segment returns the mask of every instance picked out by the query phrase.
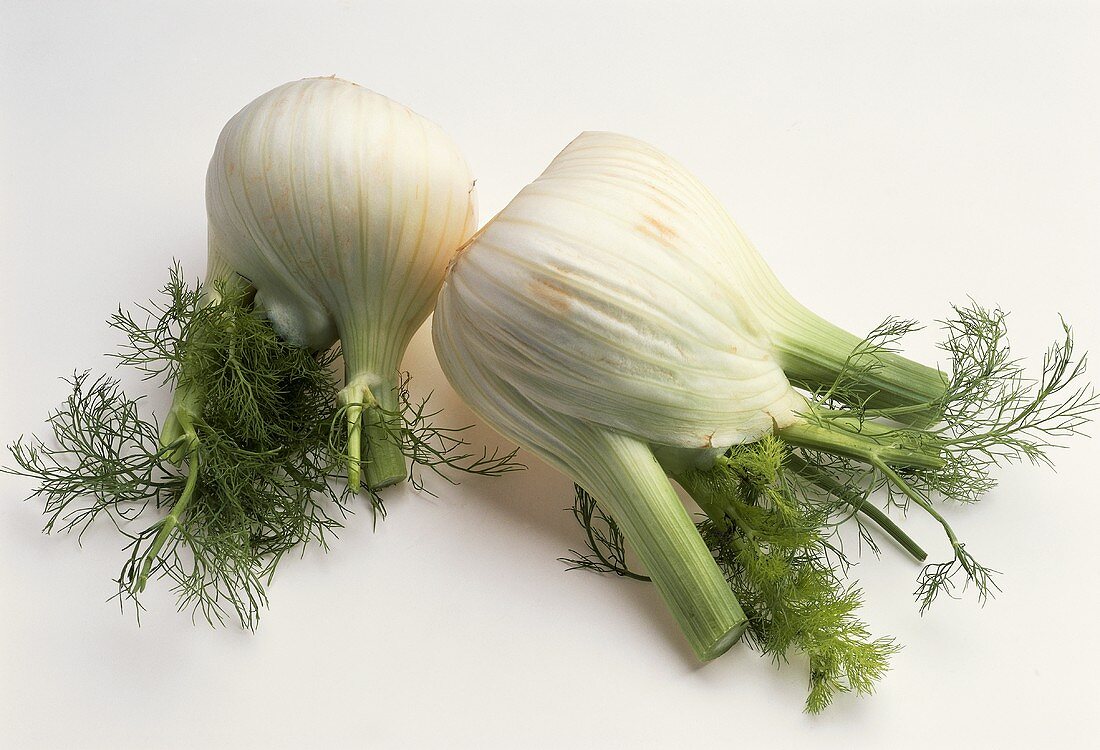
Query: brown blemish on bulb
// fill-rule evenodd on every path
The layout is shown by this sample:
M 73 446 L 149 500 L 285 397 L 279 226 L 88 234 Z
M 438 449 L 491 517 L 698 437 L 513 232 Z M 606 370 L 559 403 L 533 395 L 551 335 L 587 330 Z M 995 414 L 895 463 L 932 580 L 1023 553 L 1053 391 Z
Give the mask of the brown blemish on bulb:
M 670 213 L 680 212 L 687 208 L 687 204 L 682 199 L 679 195 L 674 194 L 667 189 L 667 185 L 653 182 L 646 180 L 644 184 L 646 196 L 660 209 Z
M 275 210 L 284 215 L 289 213 L 291 200 L 290 195 L 290 189 L 288 185 L 284 185 L 272 198 L 272 203 Z
M 540 278 L 528 283 L 528 290 L 532 297 L 548 306 L 558 313 L 567 313 L 572 302 L 572 296 L 569 291 L 549 279 Z
M 648 214 L 643 214 L 642 218 L 642 222 L 635 227 L 640 234 L 655 240 L 669 249 L 675 249 L 674 240 L 678 239 L 678 234 L 673 228 L 656 218 Z
M 649 186 L 654 189 L 649 197 L 658 209 L 671 213 L 675 211 L 675 207 L 667 200 L 663 194 L 658 191 L 654 186 Z

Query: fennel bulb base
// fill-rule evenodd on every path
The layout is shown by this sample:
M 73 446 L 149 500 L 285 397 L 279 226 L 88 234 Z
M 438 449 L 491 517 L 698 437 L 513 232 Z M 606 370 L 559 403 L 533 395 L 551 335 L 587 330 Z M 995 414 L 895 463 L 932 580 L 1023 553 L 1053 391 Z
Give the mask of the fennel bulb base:
M 338 400 L 344 410 L 348 433 L 347 464 L 348 485 L 357 494 L 365 483 L 368 490 L 376 490 L 404 481 L 407 476 L 406 460 L 401 443 L 403 420 L 397 405 L 397 384 L 383 383 L 381 378 L 360 375 L 349 377 L 347 386 L 339 392 Z M 366 439 L 365 458 L 362 444 L 364 435 Z

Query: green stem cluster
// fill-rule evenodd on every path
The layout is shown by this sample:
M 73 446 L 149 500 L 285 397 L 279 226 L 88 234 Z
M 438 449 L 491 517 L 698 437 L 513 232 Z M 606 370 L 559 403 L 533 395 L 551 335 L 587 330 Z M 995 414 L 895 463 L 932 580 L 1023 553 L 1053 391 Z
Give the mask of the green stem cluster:
M 792 301 L 785 315 L 773 326 L 772 337 L 779 362 L 790 382 L 812 393 L 828 391 L 839 400 L 866 409 L 890 409 L 898 421 L 919 428 L 929 427 L 943 419 L 941 401 L 946 391 L 947 382 L 942 372 L 907 358 L 891 350 L 892 343 L 915 327 L 911 322 L 891 318 L 884 322 L 871 337 L 860 338 L 827 321 Z M 844 388 L 838 388 L 838 380 L 843 382 Z
M 1029 378 L 1008 350 L 1002 311 L 960 307 L 945 325 L 950 377 L 899 356 L 890 347 L 915 324 L 891 318 L 861 341 L 806 313 L 777 333 L 779 357 L 789 377 L 809 392 L 801 418 L 758 443 L 733 447 L 710 467 L 701 467 L 676 452 L 660 452 L 666 469 L 707 515 L 698 528 L 749 619 L 750 641 L 782 663 L 789 647 L 803 651 L 810 659 L 809 711 L 822 710 L 839 691 L 869 692 L 896 647 L 889 639 L 873 640 L 855 615 L 862 595 L 843 582 L 850 563 L 832 540 L 840 524 L 855 519 L 862 538 L 878 549 L 863 523 L 875 525 L 915 559 L 924 563 L 928 553 L 870 499 L 878 490 L 903 511 L 913 504 L 941 524 L 954 558 L 923 567 L 916 594 L 923 612 L 940 593 L 952 593 L 957 575 L 976 588 L 980 601 L 998 590 L 993 571 L 976 561 L 934 502 L 936 498 L 972 503 L 995 485 L 989 471 L 1007 460 L 1049 464 L 1048 451 L 1067 437 L 1078 434 L 1100 402 L 1084 379 L 1084 358 L 1074 358 L 1071 329 L 1063 325 L 1065 337 L 1048 348 L 1038 379 Z M 628 529 L 619 532 L 617 507 L 602 508 L 579 488 L 573 513 L 585 528 L 589 553 L 568 560 L 571 566 L 645 578 L 627 566 L 625 544 L 634 540 Z

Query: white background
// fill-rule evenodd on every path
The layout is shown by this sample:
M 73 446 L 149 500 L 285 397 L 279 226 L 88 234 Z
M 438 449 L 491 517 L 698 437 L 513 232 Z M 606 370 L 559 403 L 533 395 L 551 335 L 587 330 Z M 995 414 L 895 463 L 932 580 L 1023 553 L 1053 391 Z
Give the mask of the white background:
M 865 331 L 890 313 L 933 321 L 967 296 L 1008 309 L 1018 352 L 1034 356 L 1057 334 L 1059 311 L 1075 325 L 1082 349 L 1100 350 L 1096 289 L 1100 240 L 1100 17 L 1097 4 L 989 2 L 791 4 L 528 2 L 66 3 L 8 1 L 0 5 L 0 439 L 35 431 L 67 391 L 58 377 L 78 368 L 103 367 L 116 339 L 101 321 L 116 307 L 154 295 L 173 256 L 198 276 L 205 258 L 204 171 L 220 127 L 239 107 L 275 85 L 304 76 L 338 74 L 386 94 L 440 123 L 460 142 L 477 175 L 483 219 L 492 216 L 581 129 L 617 129 L 651 141 L 681 160 L 713 189 L 799 299 L 852 331 Z M 917 568 L 892 547 L 857 568 L 874 633 L 895 635 L 906 646 L 872 698 L 843 697 L 820 718 L 802 714 L 806 666 L 797 654 L 782 672 L 741 646 L 707 666 L 697 665 L 651 586 L 565 571 L 556 558 L 581 539 L 567 512 L 571 483 L 527 455 L 530 471 L 494 481 L 469 481 L 434 500 L 400 489 L 389 493 L 390 517 L 374 532 L 365 512 L 353 518 L 334 550 L 284 564 L 257 634 L 190 624 L 163 590 L 152 590 L 141 626 L 106 601 L 121 561 L 119 537 L 104 529 L 77 540 L 39 534 L 43 520 L 24 480 L 0 476 L 0 743 L 7 747 L 750 747 L 1073 747 L 1086 745 L 1095 716 L 1098 660 L 1096 443 L 1081 439 L 1057 457 L 1060 472 L 1013 467 L 983 504 L 949 512 L 974 554 L 1002 572 L 1003 595 L 982 609 L 970 598 L 940 602 L 923 618 L 911 600 Z M 405 359 L 421 391 L 433 388 L 455 423 L 471 419 L 437 370 L 425 326 Z M 910 528 L 938 557 L 947 552 L 934 527 L 915 517 Z M 934 334 L 913 337 L 911 354 L 935 362 Z

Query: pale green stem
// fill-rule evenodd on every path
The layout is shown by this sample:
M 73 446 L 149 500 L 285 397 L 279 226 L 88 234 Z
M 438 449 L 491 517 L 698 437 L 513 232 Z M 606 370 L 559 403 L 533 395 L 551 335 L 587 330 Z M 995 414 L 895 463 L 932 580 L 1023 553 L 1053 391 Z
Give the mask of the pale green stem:
M 747 620 L 729 585 L 648 446 L 633 438 L 594 428 L 591 439 L 584 446 L 583 465 L 579 466 L 576 479 L 614 519 L 669 607 L 697 656 L 702 660 L 712 659 L 724 653 L 743 634 Z
M 353 493 L 358 493 L 361 488 L 361 435 L 362 431 L 361 418 L 363 408 L 359 403 L 347 404 L 345 414 L 348 439 L 347 446 L 348 461 L 347 470 L 348 484 Z
M 779 322 L 773 322 L 771 333 L 780 366 L 792 382 L 809 390 L 829 389 L 847 365 L 849 358 L 863 340 L 798 305 Z M 875 357 L 882 366 L 862 375 L 858 386 L 850 385 L 845 390 L 865 400 L 864 405 L 871 409 L 898 410 L 891 415 L 897 421 L 919 427 L 928 427 L 941 420 L 942 414 L 934 407 L 928 406 L 942 397 L 946 390 L 946 380 L 940 371 L 892 352 L 878 352 Z
M 912 434 L 891 430 L 867 421 L 860 426 L 861 432 L 856 432 L 854 425 L 843 420 L 824 419 L 817 421 L 801 418 L 793 424 L 778 430 L 777 435 L 788 443 L 804 448 L 855 459 L 871 464 L 880 461 L 893 465 L 933 469 L 943 468 L 945 462 L 935 441 L 929 438 L 930 445 L 909 444 Z
M 181 415 L 180 425 L 183 432 L 181 443 L 184 457 L 188 465 L 188 472 L 183 490 L 179 498 L 161 523 L 160 528 L 144 557 L 135 588 L 138 593 L 144 591 L 157 557 L 187 509 L 193 497 L 200 472 L 198 454 L 200 442 L 194 430 L 193 424 L 185 415 Z
M 913 557 L 920 562 L 927 560 L 927 552 L 901 529 L 893 520 L 880 509 L 871 503 L 863 494 L 856 492 L 836 481 L 826 472 L 815 467 L 793 452 L 786 459 L 786 468 L 847 504 L 854 510 L 878 526 Z
M 168 455 L 169 460 L 177 464 L 182 462 L 188 450 L 186 441 L 180 441 L 188 434 L 185 425 L 191 425 L 201 417 L 206 395 L 188 376 L 186 369 L 189 363 L 185 350 L 177 353 L 182 357 L 181 370 L 175 381 L 180 384 L 174 392 L 172 405 L 160 433 L 159 442 L 162 449 L 177 446 Z M 199 309 L 218 304 L 224 297 L 218 289 L 219 284 L 225 292 L 244 290 L 254 291 L 244 278 L 215 263 L 211 257 L 211 269 L 203 286 Z M 183 347 L 202 346 L 204 342 L 188 340 L 183 342 Z M 224 276 L 212 275 L 223 272 Z

